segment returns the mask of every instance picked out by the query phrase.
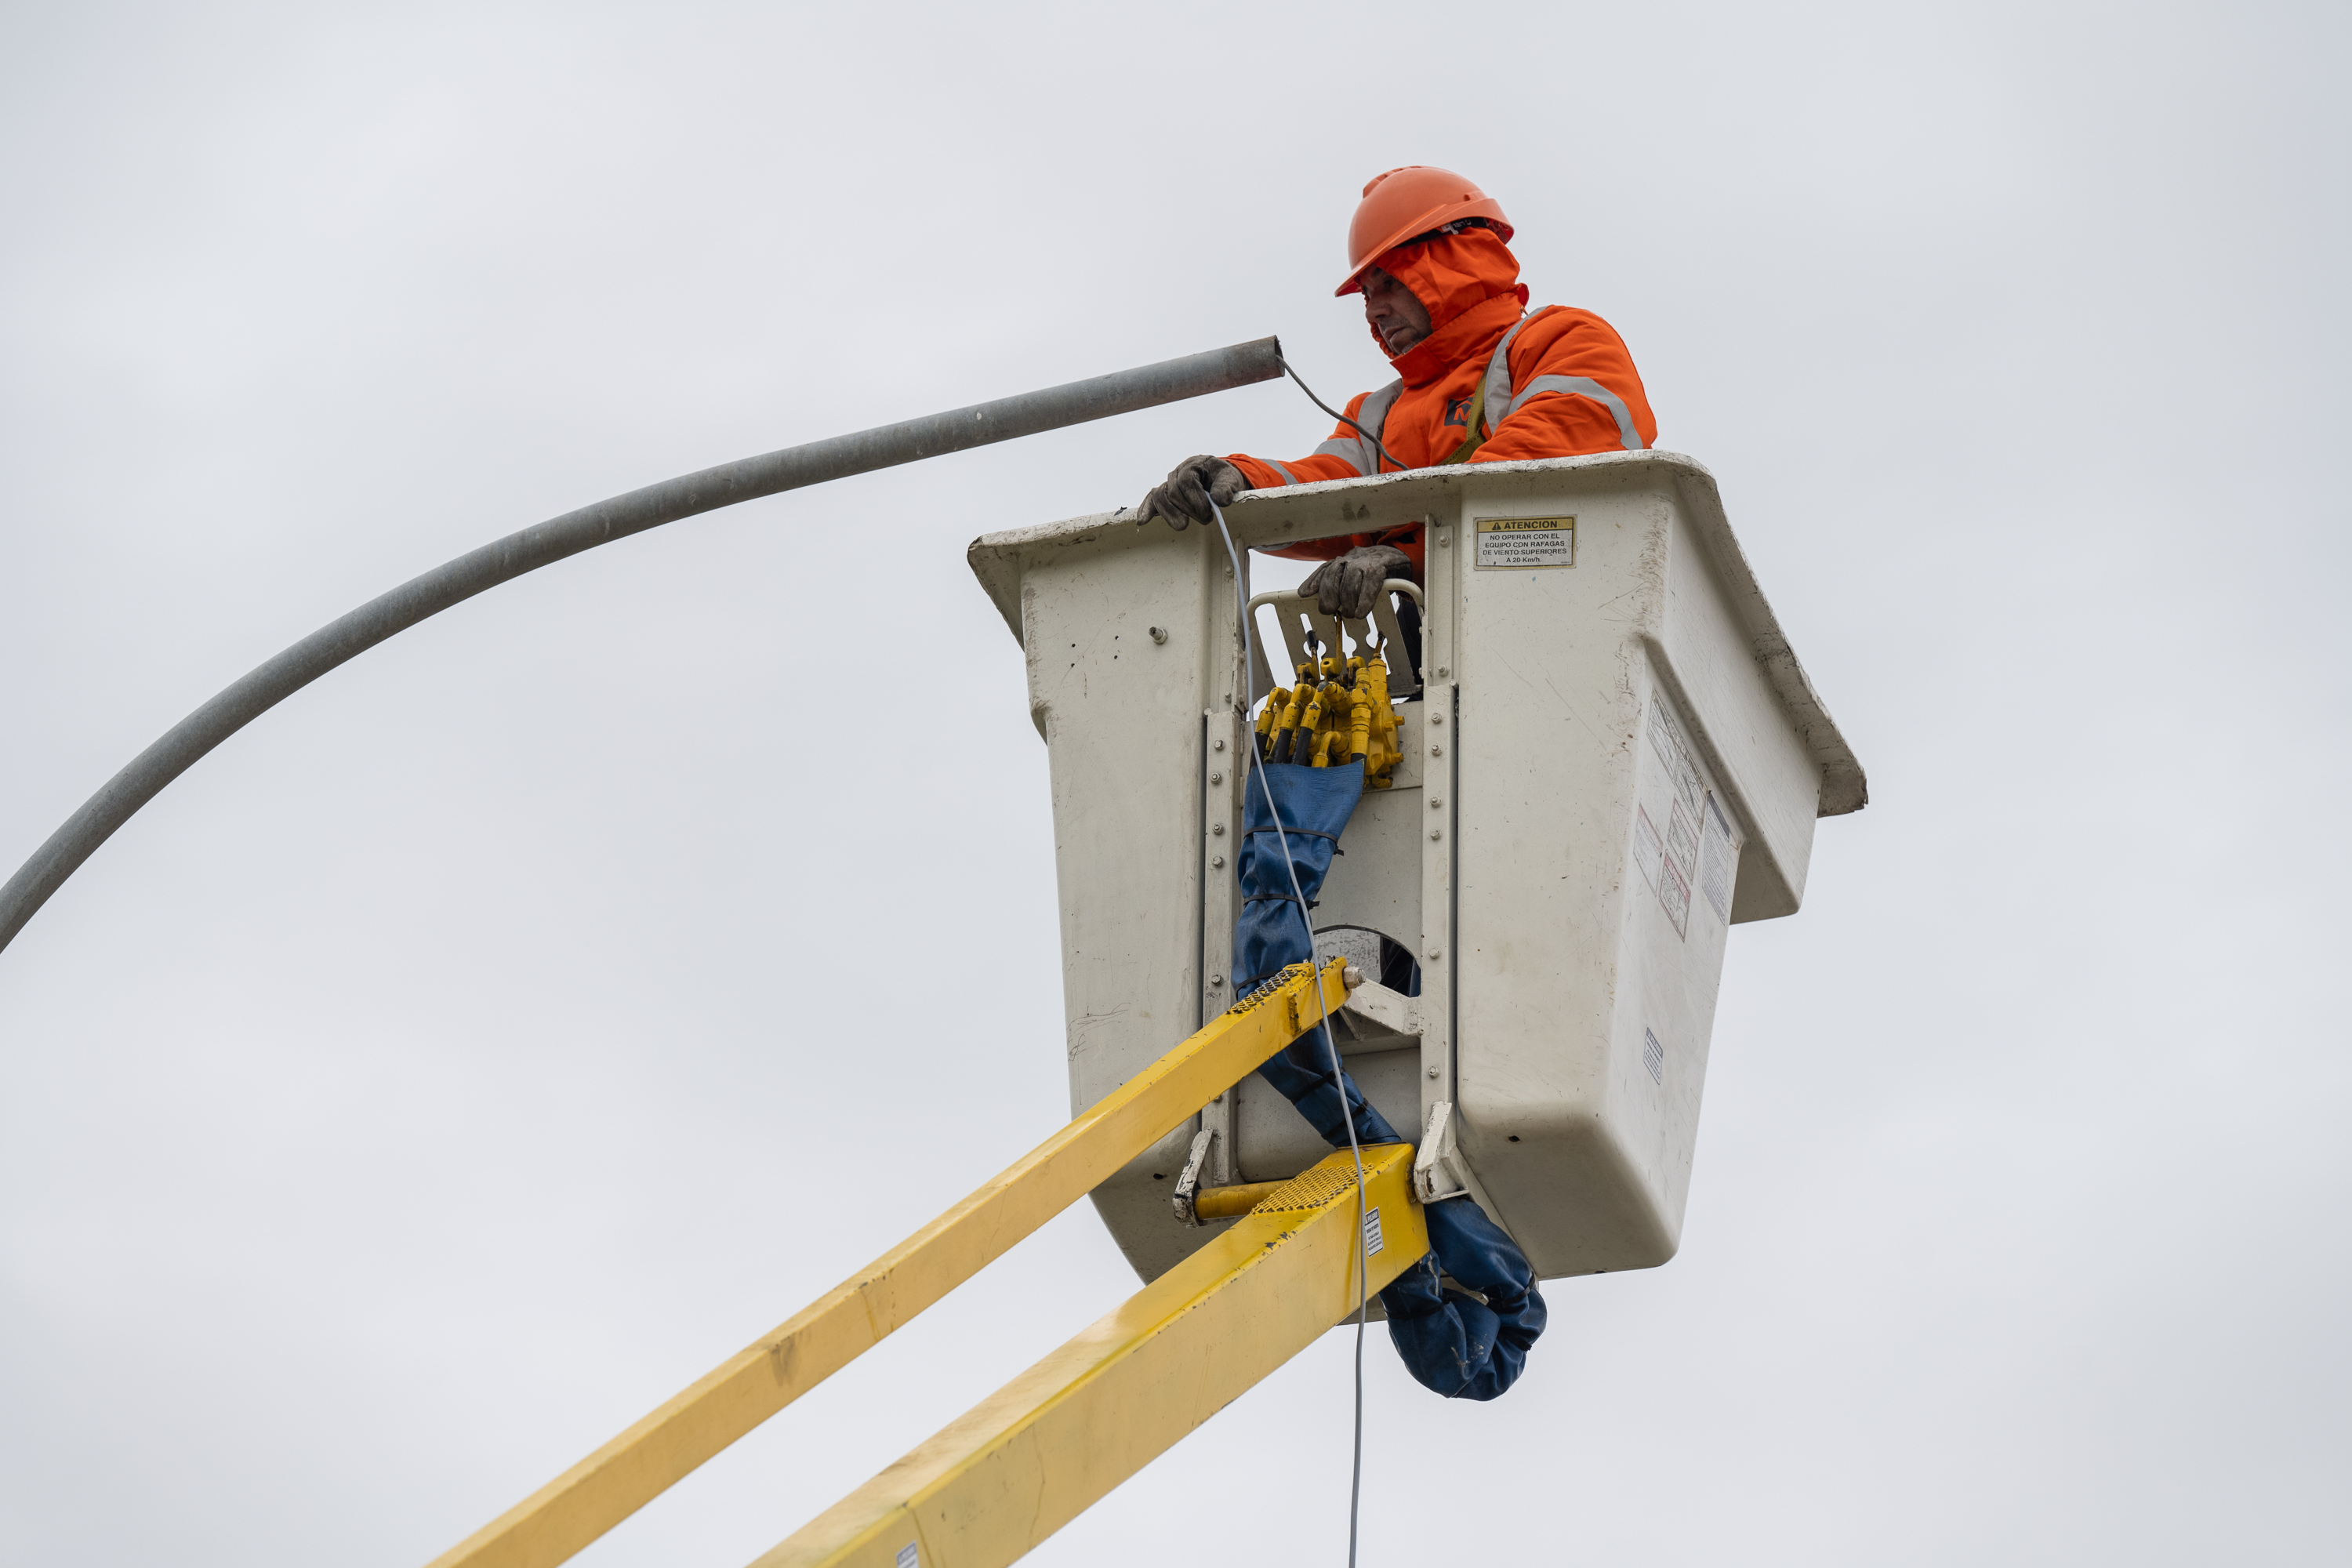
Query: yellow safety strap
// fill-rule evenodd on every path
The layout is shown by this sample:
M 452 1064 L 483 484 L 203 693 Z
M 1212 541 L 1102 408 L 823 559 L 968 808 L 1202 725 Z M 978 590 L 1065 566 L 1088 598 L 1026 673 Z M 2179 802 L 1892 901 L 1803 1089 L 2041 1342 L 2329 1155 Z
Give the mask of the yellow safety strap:
M 1467 412 L 1468 434 L 1464 441 L 1451 455 L 1441 460 L 1440 466 L 1466 462 L 1486 439 L 1481 429 L 1484 409 L 1485 377 L 1482 374 L 1474 390 Z

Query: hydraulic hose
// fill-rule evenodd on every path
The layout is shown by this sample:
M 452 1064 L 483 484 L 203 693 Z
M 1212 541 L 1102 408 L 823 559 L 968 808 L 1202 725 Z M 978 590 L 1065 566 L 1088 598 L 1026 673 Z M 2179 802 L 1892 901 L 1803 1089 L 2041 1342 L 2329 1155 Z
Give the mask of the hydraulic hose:
M 0 950 L 5 946 L 48 899 L 115 830 L 209 751 L 287 697 L 378 643 L 492 587 L 586 550 L 682 519 L 782 491 L 1280 377 L 1285 369 L 1276 338 L 1268 338 L 750 458 L 639 489 L 524 529 L 429 571 L 333 621 L 257 668 L 194 711 L 126 765 L 47 839 L 0 889 Z

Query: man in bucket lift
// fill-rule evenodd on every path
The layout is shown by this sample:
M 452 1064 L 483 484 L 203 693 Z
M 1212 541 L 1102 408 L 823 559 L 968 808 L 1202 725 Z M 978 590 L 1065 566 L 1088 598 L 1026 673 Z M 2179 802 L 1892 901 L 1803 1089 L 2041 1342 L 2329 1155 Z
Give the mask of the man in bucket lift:
M 1514 232 L 1498 204 L 1459 175 L 1433 167 L 1410 166 L 1382 174 L 1367 185 L 1349 228 L 1349 269 L 1335 294 L 1362 293 L 1369 329 L 1398 374 L 1388 385 L 1352 399 L 1332 437 L 1306 458 L 1279 462 L 1238 454 L 1187 458 L 1137 508 L 1139 522 L 1159 516 L 1176 528 L 1210 521 L 1209 496 L 1223 507 L 1245 491 L 1436 466 L 1647 449 L 1654 441 L 1656 426 L 1631 354 L 1614 330 L 1592 312 L 1556 305 L 1526 312 L 1529 294 L 1507 243 Z M 1324 562 L 1302 584 L 1327 615 L 1359 618 L 1370 612 L 1381 581 L 1402 574 L 1421 580 L 1423 542 L 1418 527 L 1311 542 L 1273 553 Z
M 1596 314 L 1551 305 L 1529 314 L 1501 206 L 1457 174 L 1416 165 L 1388 172 L 1368 184 L 1349 228 L 1349 270 L 1336 294 L 1362 293 L 1369 328 L 1398 374 L 1388 386 L 1353 398 L 1332 437 L 1307 458 L 1281 463 L 1242 455 L 1191 457 L 1143 499 L 1136 521 L 1202 522 L 1244 491 L 1431 466 L 1647 449 L 1656 427 L 1632 357 L 1614 331 Z M 1514 1384 L 1548 1315 L 1532 1268 L 1512 1240 L 1466 1195 L 1428 1205 L 1432 1252 L 1381 1293 L 1393 1343 L 1416 1379 L 1446 1396 L 1493 1399 Z M 1313 952 L 1309 932 L 1286 889 L 1292 877 L 1310 907 L 1363 782 L 1360 770 L 1307 770 L 1277 763 L 1265 769 L 1267 793 L 1288 797 L 1278 836 L 1256 791 L 1247 795 L 1236 871 L 1248 893 L 1235 934 L 1235 994 Z M 1423 538 L 1414 527 L 1308 542 L 1276 553 L 1323 563 L 1301 584 L 1327 616 L 1362 619 L 1390 577 L 1422 578 Z M 1402 1141 L 1343 1072 L 1334 1084 L 1328 1041 L 1318 1030 L 1258 1069 L 1334 1147 L 1368 1143 Z M 1408 599 L 1399 605 L 1407 652 L 1418 665 L 1418 620 Z

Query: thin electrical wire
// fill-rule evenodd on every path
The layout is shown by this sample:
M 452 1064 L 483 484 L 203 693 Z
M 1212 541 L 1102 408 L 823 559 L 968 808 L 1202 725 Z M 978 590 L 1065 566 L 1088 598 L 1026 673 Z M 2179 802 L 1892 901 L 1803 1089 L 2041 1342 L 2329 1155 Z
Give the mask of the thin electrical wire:
M 1349 1143 L 1354 1164 L 1359 1211 L 1358 1312 L 1354 1356 L 1354 1422 L 1349 1507 L 1348 1565 L 1356 1568 L 1363 1447 L 1363 1354 L 1369 1307 L 1369 1237 L 1367 1233 L 1367 1198 L 1361 1154 L 1353 1115 L 1347 1103 L 1346 1081 L 1329 1027 L 1328 1015 L 1319 978 L 1312 988 L 1318 1003 L 1319 1031 L 1325 1046 L 1332 1079 L 1349 1130 Z M 1279 814 L 1253 736 L 1245 727 L 1244 745 L 1252 776 L 1256 777 L 1280 846 L 1299 917 L 1307 929 L 1310 966 L 1316 965 L 1315 932 Z M 1245 576 L 1221 509 L 1212 497 L 1209 502 L 1232 567 L 1244 645 L 1244 719 L 1255 708 L 1255 642 L 1249 615 Z
M 1405 468 L 1384 446 L 1378 436 L 1367 430 L 1355 420 L 1332 409 L 1315 395 L 1282 356 L 1277 353 L 1276 359 L 1282 368 L 1320 410 L 1357 432 L 1360 437 L 1371 442 L 1384 458 L 1401 471 Z

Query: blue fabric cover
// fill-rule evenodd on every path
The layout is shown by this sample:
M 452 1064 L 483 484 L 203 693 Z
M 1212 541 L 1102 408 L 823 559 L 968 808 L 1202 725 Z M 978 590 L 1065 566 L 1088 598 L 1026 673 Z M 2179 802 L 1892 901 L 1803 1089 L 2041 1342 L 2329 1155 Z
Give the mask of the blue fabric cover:
M 1339 1150 L 1349 1147 L 1347 1117 L 1354 1119 L 1357 1145 L 1400 1142 L 1404 1140 L 1366 1100 L 1344 1069 L 1339 1077 L 1344 1094 L 1333 1083 L 1324 1030 L 1318 1028 L 1298 1037 L 1292 1045 L 1260 1066 L 1257 1074 L 1285 1097 L 1328 1142 Z
M 1276 835 L 1267 803 L 1268 791 L 1276 804 L 1299 888 L 1310 908 L 1318 896 L 1339 847 L 1339 838 L 1364 791 L 1362 763 L 1321 767 L 1262 763 L 1245 780 L 1242 836 L 1234 858 L 1244 903 L 1235 925 L 1233 966 L 1234 994 L 1241 996 L 1288 964 L 1312 960 L 1310 924 L 1296 902 L 1284 858 L 1284 837 Z
M 1424 1209 L 1433 1250 L 1381 1292 L 1394 1345 L 1417 1381 L 1444 1396 L 1486 1400 L 1500 1395 L 1518 1378 L 1529 1348 L 1546 1325 L 1546 1309 L 1530 1266 L 1511 1239 L 1467 1197 L 1444 1200 Z M 1240 996 L 1289 964 L 1313 961 L 1311 918 L 1292 894 L 1291 868 L 1309 909 L 1321 890 L 1343 831 L 1363 791 L 1362 763 L 1328 767 L 1263 763 L 1246 782 L 1244 831 L 1234 859 L 1244 902 L 1236 924 L 1233 969 Z M 1332 1147 L 1348 1147 L 1349 1118 L 1360 1145 L 1403 1141 L 1343 1072 L 1336 1088 L 1327 1029 L 1302 1036 L 1259 1068 L 1258 1075 L 1282 1094 Z M 1441 1287 L 1440 1272 L 1486 1298 L 1486 1305 Z M 1267 804 L 1268 790 L 1278 805 L 1289 853 L 1289 868 Z
M 1242 837 L 1234 859 L 1244 901 L 1236 923 L 1233 965 L 1236 996 L 1246 993 L 1286 966 L 1314 960 L 1310 919 L 1297 902 L 1301 895 L 1312 905 L 1322 888 L 1343 831 L 1363 791 L 1363 764 L 1352 763 L 1321 768 L 1287 764 L 1261 764 L 1246 781 Z M 1258 1068 L 1258 1074 L 1291 1103 L 1332 1147 L 1349 1147 L 1349 1117 L 1352 1117 L 1359 1144 L 1402 1142 L 1401 1135 L 1372 1108 L 1344 1072 L 1335 1088 L 1326 1029 L 1305 1034 Z M 1267 801 L 1270 790 L 1284 833 L 1277 835 Z M 1291 869 L 1295 868 L 1299 891 L 1294 896 Z M 1283 857 L 1286 839 L 1291 866 Z
M 1392 1342 L 1415 1380 L 1444 1396 L 1484 1401 L 1498 1397 L 1518 1379 L 1529 1349 L 1545 1328 L 1548 1311 L 1530 1265 L 1509 1237 L 1469 1197 L 1442 1200 L 1423 1209 L 1433 1249 L 1380 1293 Z M 1440 1273 L 1486 1298 L 1485 1303 L 1441 1286 Z

